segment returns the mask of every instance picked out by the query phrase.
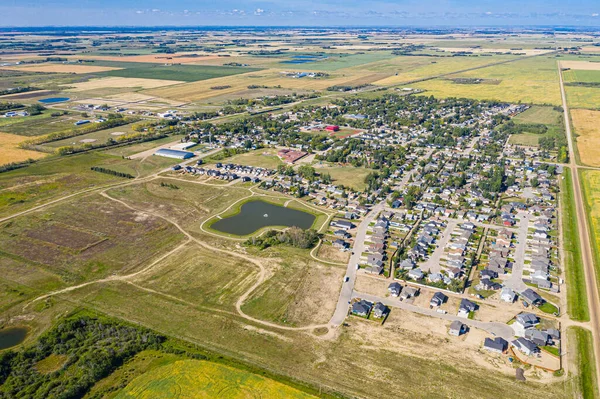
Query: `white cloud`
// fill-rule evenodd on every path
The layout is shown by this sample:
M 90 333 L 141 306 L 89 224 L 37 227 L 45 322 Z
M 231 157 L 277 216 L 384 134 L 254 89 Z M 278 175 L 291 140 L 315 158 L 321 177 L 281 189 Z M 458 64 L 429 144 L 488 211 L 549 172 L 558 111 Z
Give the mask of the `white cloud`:
M 254 11 L 254 15 L 262 15 L 264 12 L 264 10 L 260 8 L 258 8 Z
M 594 13 L 590 16 L 594 17 L 598 17 L 600 15 L 598 13 Z
M 141 10 L 137 10 L 136 13 L 137 14 L 142 14 L 145 12 Z

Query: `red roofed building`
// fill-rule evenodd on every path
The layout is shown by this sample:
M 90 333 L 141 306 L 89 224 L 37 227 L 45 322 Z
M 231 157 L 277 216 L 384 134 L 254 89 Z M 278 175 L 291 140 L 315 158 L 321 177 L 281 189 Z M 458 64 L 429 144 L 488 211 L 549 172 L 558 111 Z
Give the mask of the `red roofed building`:
M 325 130 L 326 130 L 330 131 L 335 132 L 339 131 L 339 126 L 335 125 L 329 125 L 327 126 L 326 126 Z
M 307 152 L 291 150 L 292 149 L 283 149 L 278 152 L 278 156 L 284 161 L 291 164 L 302 158 L 308 154 Z

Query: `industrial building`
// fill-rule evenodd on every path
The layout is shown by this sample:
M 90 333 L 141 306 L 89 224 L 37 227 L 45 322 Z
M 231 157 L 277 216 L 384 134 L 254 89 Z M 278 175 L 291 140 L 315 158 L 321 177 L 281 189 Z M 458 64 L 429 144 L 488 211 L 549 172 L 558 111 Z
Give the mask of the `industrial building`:
M 156 151 L 154 155 L 156 155 L 170 158 L 181 159 L 186 159 L 190 158 L 194 156 L 194 153 L 186 151 L 175 150 L 171 149 L 158 149 L 160 150 Z

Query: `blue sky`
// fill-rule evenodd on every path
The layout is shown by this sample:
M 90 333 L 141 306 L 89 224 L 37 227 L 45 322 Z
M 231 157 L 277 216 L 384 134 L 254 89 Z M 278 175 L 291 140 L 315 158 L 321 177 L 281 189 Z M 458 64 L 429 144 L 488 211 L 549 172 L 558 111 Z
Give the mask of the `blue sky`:
M 103 25 L 117 26 L 188 25 L 242 25 L 273 26 L 286 25 L 303 26 L 356 26 L 379 25 L 391 26 L 480 25 L 569 25 L 600 26 L 600 0 L 387 0 L 362 1 L 350 0 L 221 0 L 217 1 L 189 0 L 0 0 L 0 26 L 39 26 L 58 25 L 62 26 Z

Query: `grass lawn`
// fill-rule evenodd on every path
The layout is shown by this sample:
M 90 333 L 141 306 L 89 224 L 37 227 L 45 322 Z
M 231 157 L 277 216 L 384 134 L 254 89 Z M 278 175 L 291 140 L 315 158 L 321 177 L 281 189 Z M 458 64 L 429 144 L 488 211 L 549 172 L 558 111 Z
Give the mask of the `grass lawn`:
M 543 312 L 549 314 L 553 314 L 558 312 L 558 308 L 554 305 L 548 302 L 546 302 L 537 308 L 539 309 Z
M 362 191 L 366 189 L 365 179 L 368 174 L 374 171 L 373 169 L 349 166 L 334 166 L 324 163 L 315 163 L 313 166 L 318 173 L 327 173 L 331 175 L 334 184 L 341 185 L 352 188 L 359 191 Z
M 552 107 L 548 106 L 540 106 L 534 105 L 525 111 L 519 114 L 512 119 L 515 123 L 532 124 L 536 124 L 557 125 L 561 122 L 560 118 L 561 114 Z
M 581 397 L 585 399 L 593 399 L 598 398 L 599 394 L 598 387 L 598 382 L 596 379 L 596 362 L 594 357 L 593 340 L 591 332 L 585 328 L 571 326 L 566 330 L 569 336 L 570 348 L 569 353 L 575 357 L 575 362 L 577 365 L 577 374 L 574 379 L 574 384 L 573 388 L 576 394 L 570 397 Z
M 121 399 L 137 398 L 141 399 L 162 398 L 180 398 L 180 392 L 185 392 L 186 397 L 203 398 L 211 398 L 215 397 L 226 398 L 252 397 L 304 399 L 316 397 L 273 380 L 245 371 L 219 364 L 197 360 L 180 360 L 151 370 L 136 378 L 114 398 Z
M 563 173 L 564 179 L 560 179 L 561 187 L 560 206 L 562 211 L 560 215 L 561 219 L 563 239 L 564 264 L 567 286 L 567 302 L 568 312 L 571 319 L 579 321 L 589 321 L 589 312 L 584 272 L 581 254 L 580 238 L 578 234 L 576 222 L 575 200 L 573 191 L 572 178 L 570 169 L 565 168 Z
M 120 136 L 112 133 L 123 133 L 128 134 L 135 133 L 132 127 L 137 124 L 135 123 L 130 124 L 108 129 L 101 130 L 94 132 L 48 143 L 44 144 L 44 147 L 48 147 L 53 149 L 64 146 L 75 145 L 81 145 L 87 142 L 94 143 L 94 144 L 105 143 L 109 138 L 116 139 Z M 88 140 L 96 140 L 93 142 Z
M 530 133 L 523 133 L 519 134 L 512 134 L 509 139 L 509 143 L 513 145 L 528 146 L 538 146 L 539 142 L 539 139 L 545 136 L 540 134 Z
M 264 148 L 237 155 L 218 161 L 222 163 L 230 163 L 248 166 L 252 166 L 272 169 L 276 169 L 278 165 L 283 163 L 277 155 L 277 150 L 275 149 Z M 218 162 L 215 161 L 211 163 Z

